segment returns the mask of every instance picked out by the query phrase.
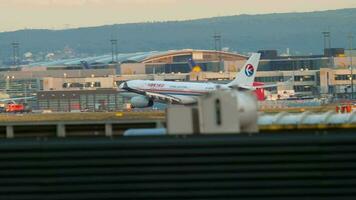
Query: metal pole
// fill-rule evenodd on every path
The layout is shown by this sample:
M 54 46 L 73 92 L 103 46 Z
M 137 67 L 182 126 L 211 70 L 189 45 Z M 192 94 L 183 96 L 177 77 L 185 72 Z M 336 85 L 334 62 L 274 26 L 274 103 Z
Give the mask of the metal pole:
M 215 32 L 214 37 L 213 35 L 215 47 L 216 57 L 218 57 L 219 63 L 219 72 L 221 69 L 221 60 L 222 62 L 221 55 L 221 35 Z
M 351 32 L 348 37 L 349 39 L 349 48 L 350 54 L 349 52 L 350 60 L 350 72 L 351 78 L 350 76 L 351 84 L 351 99 L 354 99 L 354 93 L 353 78 L 353 62 L 352 58 L 353 59 L 352 55 L 353 43 L 353 35 Z
M 331 57 L 330 55 L 331 51 L 330 53 L 331 49 L 330 51 L 331 47 L 331 35 L 330 31 L 324 31 L 326 32 L 322 32 L 323 36 L 324 36 L 324 56 L 327 56 L 328 58 L 328 64 L 329 66 L 328 67 L 332 66 L 331 65 Z M 325 55 L 326 51 L 325 53 L 325 50 L 328 49 L 327 53 L 329 54 L 327 55 Z
M 26 105 L 27 103 L 27 85 L 29 84 L 25 83 L 24 86 L 24 91 L 25 99 L 24 100 Z
M 115 40 L 115 59 L 116 65 L 118 62 L 118 42 L 116 38 Z
M 326 32 L 322 32 L 322 33 L 324 37 L 324 49 L 331 48 L 331 43 L 330 34 L 332 34 L 328 31 L 324 31 Z
M 327 45 L 325 44 L 327 44 L 326 37 L 326 32 L 323 32 L 323 37 L 324 41 L 323 46 L 324 44 L 323 48 L 324 46 L 323 50 L 325 51 Z M 324 52 L 324 54 L 325 54 L 325 53 Z
M 214 50 L 217 51 L 217 33 L 215 32 L 213 36 L 214 42 Z
M 16 48 L 15 50 L 16 46 L 15 45 L 17 44 L 13 43 L 12 42 L 13 52 L 13 64 L 16 68 L 17 64 L 16 52 Z
M 111 44 L 111 49 L 112 59 L 112 63 L 114 63 L 114 50 L 115 52 L 114 48 L 115 48 L 114 44 L 115 40 L 113 39 L 110 40 Z
M 19 63 L 19 57 L 20 59 L 19 52 L 19 47 L 20 43 L 18 42 L 15 42 L 11 43 L 11 44 L 13 48 L 13 63 L 15 67 L 18 67 Z
M 6 78 L 5 92 L 7 94 L 10 88 L 9 86 L 10 84 L 10 77 L 8 74 Z

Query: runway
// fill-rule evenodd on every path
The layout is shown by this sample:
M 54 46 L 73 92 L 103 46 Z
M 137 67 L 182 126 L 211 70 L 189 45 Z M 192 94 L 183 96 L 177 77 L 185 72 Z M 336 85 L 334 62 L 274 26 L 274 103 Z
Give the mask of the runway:
M 0 114 L 0 124 L 10 122 L 15 123 L 22 122 L 26 123 L 29 122 L 41 122 L 80 121 L 90 121 L 125 120 L 165 120 L 165 114 L 164 110 L 152 110 L 138 111 L 134 110 L 132 111 L 110 112 L 81 112 L 75 113 L 65 112 L 43 113 L 28 113 L 20 114 L 6 113 Z M 270 108 L 272 107 L 264 108 L 260 108 L 259 112 L 264 113 L 269 113 L 273 114 L 285 112 L 292 113 L 299 113 L 308 111 L 318 113 L 331 111 L 335 110 L 336 105 L 330 105 L 326 106 L 320 106 L 300 107 L 278 108 Z

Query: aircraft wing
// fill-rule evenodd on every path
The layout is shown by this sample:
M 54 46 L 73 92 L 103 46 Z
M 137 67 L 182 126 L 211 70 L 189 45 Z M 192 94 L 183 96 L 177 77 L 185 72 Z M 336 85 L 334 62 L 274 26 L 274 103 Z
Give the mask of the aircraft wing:
M 284 82 L 272 84 L 258 86 L 254 86 L 255 89 L 264 88 L 268 88 L 275 87 L 283 85 L 287 85 L 290 84 L 293 79 L 293 78 L 290 79 Z
M 13 101 L 12 99 L 0 99 L 0 102 L 4 102 Z
M 159 101 L 167 102 L 172 103 L 181 103 L 181 99 L 177 98 L 173 96 L 156 93 L 150 92 L 145 92 L 145 95 L 151 99 Z
M 35 97 L 19 97 L 17 98 L 12 98 L 0 99 L 0 102 L 13 102 L 17 100 L 31 99 Z
M 123 89 L 127 91 L 142 95 L 146 96 L 151 99 L 154 100 L 163 102 L 174 103 L 182 103 L 181 99 L 175 97 L 170 95 L 161 94 L 152 92 L 149 92 L 132 88 L 128 87 L 127 82 L 123 83 L 122 89 Z
M 254 86 L 255 89 L 259 89 L 266 88 L 276 87 L 280 85 L 281 84 L 276 84 L 278 83 L 274 84 L 271 84 L 258 86 Z
M 230 88 L 231 88 L 239 90 L 244 90 L 242 91 L 247 90 L 254 90 L 257 88 L 253 86 L 241 85 L 236 85 L 234 86 L 230 86 Z

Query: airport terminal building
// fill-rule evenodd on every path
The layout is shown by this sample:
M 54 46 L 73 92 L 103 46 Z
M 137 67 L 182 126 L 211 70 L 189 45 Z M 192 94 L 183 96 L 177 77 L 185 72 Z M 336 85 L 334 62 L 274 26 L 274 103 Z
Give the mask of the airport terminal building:
M 128 101 L 121 97 L 120 92 L 116 87 L 123 81 L 137 79 L 180 81 L 205 81 L 226 82 L 233 79 L 248 58 L 248 56 L 230 52 L 206 50 L 199 50 L 186 49 L 162 52 L 146 52 L 112 55 L 37 63 L 19 68 L 9 68 L 0 70 L 0 86 L 4 92 L 14 97 L 36 96 L 32 106 L 37 109 L 46 109 L 56 111 L 70 111 L 77 110 L 102 111 L 123 109 Z M 350 60 L 347 55 L 355 52 L 346 52 L 339 49 L 333 50 L 327 50 L 328 54 L 316 56 L 278 56 L 277 51 L 269 50 L 260 51 L 262 55 L 255 81 L 269 83 L 283 82 L 292 79 L 291 84 L 288 88 L 271 88 L 272 92 L 279 90 L 294 90 L 297 96 L 332 96 L 340 98 L 351 98 L 351 73 L 356 80 L 356 71 L 350 72 Z M 200 71 L 193 71 L 187 62 L 192 58 L 200 67 Z M 83 67 L 83 60 L 88 64 Z M 356 88 L 353 83 L 355 93 Z

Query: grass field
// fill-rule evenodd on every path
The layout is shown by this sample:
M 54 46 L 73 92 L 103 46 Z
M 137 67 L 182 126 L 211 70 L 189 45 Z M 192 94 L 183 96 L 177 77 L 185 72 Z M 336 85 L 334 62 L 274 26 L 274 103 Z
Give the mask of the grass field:
M 57 113 L 35 114 L 0 114 L 0 123 L 13 122 L 39 122 L 62 121 L 99 121 L 122 120 L 162 120 L 166 117 L 164 112 L 160 112 L 154 111 L 156 112 L 104 112 L 72 113 Z

